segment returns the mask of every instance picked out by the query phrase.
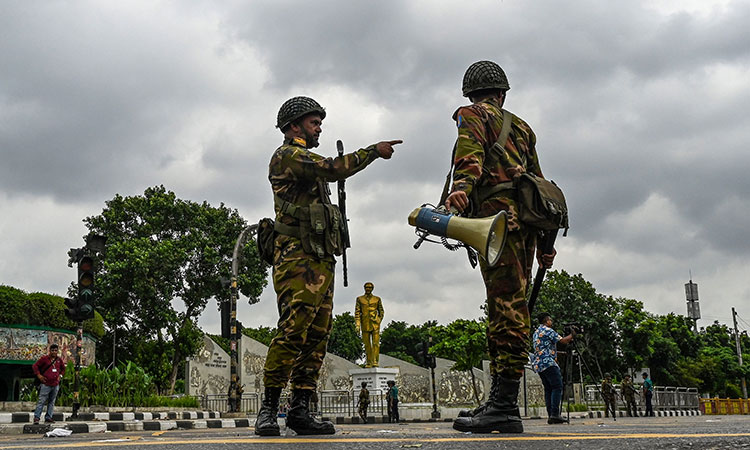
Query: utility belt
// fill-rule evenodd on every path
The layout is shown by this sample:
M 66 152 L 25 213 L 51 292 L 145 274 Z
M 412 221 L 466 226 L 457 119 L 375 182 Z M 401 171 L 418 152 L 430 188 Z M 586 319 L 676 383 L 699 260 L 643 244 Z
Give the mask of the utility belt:
M 344 250 L 343 234 L 346 226 L 338 206 L 330 203 L 314 203 L 307 206 L 298 206 L 275 195 L 274 200 L 278 209 L 274 230 L 278 233 L 294 237 L 299 239 L 305 252 L 320 259 L 330 256 L 340 256 Z M 284 224 L 280 220 L 284 215 L 295 219 L 296 225 Z

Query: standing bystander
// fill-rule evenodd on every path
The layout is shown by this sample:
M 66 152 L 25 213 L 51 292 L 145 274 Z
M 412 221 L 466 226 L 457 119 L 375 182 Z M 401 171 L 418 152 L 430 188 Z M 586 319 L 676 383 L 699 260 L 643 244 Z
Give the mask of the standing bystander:
M 32 369 L 36 377 L 41 383 L 39 389 L 39 396 L 36 408 L 34 414 L 34 424 L 39 423 L 42 410 L 46 404 L 45 423 L 54 423 L 53 417 L 54 405 L 56 399 L 59 391 L 59 385 L 65 370 L 65 366 L 62 360 L 58 356 L 59 345 L 55 343 L 50 345 L 48 354 L 41 357 L 37 362 L 32 365 Z
M 642 387 L 643 394 L 645 399 L 645 416 L 649 417 L 653 417 L 655 415 L 653 409 L 652 403 L 653 389 L 653 383 L 649 377 L 648 372 L 643 372 L 642 374 L 644 381 Z

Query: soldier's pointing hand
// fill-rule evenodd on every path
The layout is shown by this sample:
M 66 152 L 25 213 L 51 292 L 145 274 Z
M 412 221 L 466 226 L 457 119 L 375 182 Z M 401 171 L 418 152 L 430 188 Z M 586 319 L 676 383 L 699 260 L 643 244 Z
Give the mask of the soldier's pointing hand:
M 382 141 L 376 144 L 376 150 L 380 157 L 384 159 L 390 159 L 394 151 L 393 146 L 399 144 L 403 142 L 402 140 L 392 140 L 388 141 Z

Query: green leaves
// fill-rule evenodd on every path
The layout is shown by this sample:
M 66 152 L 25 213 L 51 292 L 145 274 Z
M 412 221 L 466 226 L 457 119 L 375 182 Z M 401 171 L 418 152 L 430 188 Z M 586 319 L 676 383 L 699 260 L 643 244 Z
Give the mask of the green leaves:
M 364 355 L 364 349 L 362 340 L 357 333 L 355 320 L 353 315 L 349 312 L 344 313 L 333 317 L 333 322 L 332 329 L 328 344 L 328 352 L 332 353 L 353 362 L 355 362 Z
M 214 208 L 206 202 L 200 203 L 180 199 L 162 185 L 145 189 L 144 195 L 124 197 L 117 195 L 108 202 L 101 214 L 84 220 L 90 231 L 107 236 L 107 249 L 97 283 L 101 295 L 100 304 L 109 328 L 122 327 L 142 336 L 144 340 L 129 340 L 141 346 L 130 348 L 128 357 L 135 358 L 147 340 L 154 340 L 171 345 L 170 392 L 185 356 L 191 355 L 199 346 L 202 333 L 197 327 L 197 320 L 211 299 L 219 301 L 229 298 L 230 290 L 220 282 L 231 277 L 231 260 L 236 240 L 248 223 L 235 211 L 222 205 Z M 242 294 L 258 297 L 266 284 L 266 268 L 261 264 L 253 241 L 244 247 L 238 282 Z

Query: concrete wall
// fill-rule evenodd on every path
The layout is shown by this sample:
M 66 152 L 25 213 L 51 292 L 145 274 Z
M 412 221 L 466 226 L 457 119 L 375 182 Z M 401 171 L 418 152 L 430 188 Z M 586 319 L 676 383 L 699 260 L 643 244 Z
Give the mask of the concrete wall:
M 230 359 L 228 354 L 208 336 L 204 336 L 203 341 L 203 346 L 194 357 L 188 359 L 186 366 L 186 393 L 189 395 L 204 395 L 227 394 L 230 380 Z

